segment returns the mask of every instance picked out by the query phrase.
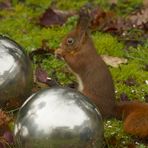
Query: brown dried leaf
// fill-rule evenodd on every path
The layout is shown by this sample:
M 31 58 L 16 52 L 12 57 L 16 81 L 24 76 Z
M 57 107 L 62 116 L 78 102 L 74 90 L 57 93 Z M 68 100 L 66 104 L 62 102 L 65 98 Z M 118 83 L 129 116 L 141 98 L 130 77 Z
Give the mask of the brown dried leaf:
M 10 0 L 5 0 L 4 2 L 0 2 L 0 9 L 7 9 L 11 7 L 11 3 Z
M 65 11 L 53 9 L 49 7 L 42 15 L 39 20 L 39 24 L 44 27 L 48 27 L 55 26 L 63 25 L 67 20 L 67 18 L 76 14 L 74 11 Z
M 124 40 L 124 42 L 126 46 L 127 49 L 132 46 L 132 47 L 136 47 L 135 48 L 139 45 L 143 45 L 144 44 L 142 40 L 141 42 L 140 38 L 139 40 L 135 40 L 132 38 L 133 39 L 128 39 Z M 131 37 L 132 37 L 132 36 L 131 35 Z M 123 41 L 123 40 L 122 39 L 122 41 Z
M 36 80 L 42 83 L 47 83 L 48 78 L 48 74 L 44 69 L 39 66 L 38 66 L 35 71 L 35 74 Z
M 98 30 L 101 31 L 106 32 L 110 32 L 119 35 L 125 35 L 130 29 L 134 28 L 143 29 L 145 31 L 147 31 L 148 29 L 148 7 L 142 8 L 137 10 L 133 13 L 128 16 L 129 17 L 124 18 L 117 15 L 112 11 L 106 11 L 97 6 L 96 8 L 96 6 L 91 9 L 91 13 L 92 19 L 90 28 L 94 31 Z
M 109 32 L 117 34 L 121 34 L 127 27 L 127 24 L 126 26 L 124 19 L 118 16 L 112 11 L 105 11 L 100 8 L 100 7 L 96 7 L 92 9 L 91 14 L 92 17 L 91 26 L 90 26 L 93 31 L 100 30 L 98 31 Z
M 109 24 L 114 24 L 113 22 L 116 21 L 112 18 L 114 18 L 114 14 L 111 12 L 106 12 L 99 7 L 94 7 L 96 8 L 92 9 L 91 14 L 92 17 L 91 26 L 92 29 L 98 29 L 103 31 L 104 29 L 105 31 L 106 26 L 107 28 Z M 113 23 L 109 23 L 111 20 L 112 22 Z
M 127 59 L 123 58 L 116 57 L 105 55 L 103 55 L 101 56 L 105 63 L 110 66 L 116 68 L 118 68 L 120 64 L 126 64 L 127 63 Z
M 148 30 L 148 7 L 146 8 L 144 8 L 138 11 L 133 13 L 133 14 L 128 16 L 127 20 L 127 24 L 129 21 L 132 25 L 134 27 L 146 30 Z
M 4 111 L 0 110 L 0 128 L 3 126 L 8 125 L 11 120 L 11 119 Z
M 4 109 L 7 110 L 13 110 L 18 108 L 22 105 L 23 101 L 22 99 L 18 98 L 14 98 L 12 99 L 7 101 L 5 106 Z
M 56 79 L 48 77 L 48 75 L 47 71 L 46 71 L 42 68 L 39 66 L 36 68 L 35 75 L 37 81 L 45 84 L 49 86 L 49 87 L 58 86 L 59 85 L 57 81 L 56 80 Z
M 124 92 L 123 91 L 120 95 L 120 100 L 123 101 L 129 101 L 129 99 L 126 93 Z
M 130 77 L 124 82 L 127 86 L 133 86 L 137 84 L 136 80 L 134 78 Z

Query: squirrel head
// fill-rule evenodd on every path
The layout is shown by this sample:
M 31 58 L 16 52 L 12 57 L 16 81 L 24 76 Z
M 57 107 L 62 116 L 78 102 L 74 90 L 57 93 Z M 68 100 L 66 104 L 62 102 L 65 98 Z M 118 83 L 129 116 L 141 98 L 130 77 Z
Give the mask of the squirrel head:
M 55 51 L 55 55 L 60 58 L 63 58 L 65 61 L 67 57 L 69 56 L 73 57 L 72 56 L 76 55 L 81 52 L 82 49 L 83 51 L 83 45 L 85 45 L 89 37 L 88 32 L 91 19 L 90 14 L 90 12 L 88 8 L 84 7 L 79 11 L 79 17 L 76 27 L 65 37 L 60 45 L 60 48 Z

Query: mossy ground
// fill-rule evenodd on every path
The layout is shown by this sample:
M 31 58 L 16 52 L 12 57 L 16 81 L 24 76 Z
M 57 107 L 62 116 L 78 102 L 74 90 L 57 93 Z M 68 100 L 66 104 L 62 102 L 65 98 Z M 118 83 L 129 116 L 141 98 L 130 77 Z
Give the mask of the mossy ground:
M 70 18 L 66 24 L 60 27 L 45 28 L 41 28 L 38 24 L 38 18 L 45 10 L 50 5 L 51 1 L 49 0 L 27 0 L 23 3 L 17 3 L 17 0 L 14 0 L 13 5 L 11 9 L 0 10 L 0 34 L 6 35 L 13 39 L 21 45 L 28 52 L 40 47 L 42 43 L 42 40 L 47 40 L 49 47 L 54 48 L 54 49 L 58 47 L 64 35 L 68 33 L 72 28 L 76 22 L 76 18 L 74 17 Z M 123 42 L 119 42 L 117 37 L 111 35 L 107 33 L 96 32 L 92 34 L 95 45 L 98 50 L 98 53 L 121 57 L 128 58 L 128 64 L 122 65 L 118 68 L 110 68 L 115 83 L 117 99 L 119 99 L 121 93 L 126 93 L 131 100 L 135 99 L 143 101 L 145 96 L 148 92 L 148 84 L 146 84 L 146 80 L 148 80 L 148 72 L 144 70 L 145 65 L 148 64 L 148 38 L 143 45 L 140 45 L 135 48 L 133 47 L 129 48 L 129 50 L 124 50 L 125 46 Z M 134 139 L 123 131 L 123 124 L 121 121 L 111 120 L 105 122 L 105 138 L 107 143 L 109 147 L 116 147 L 118 148 L 122 147 L 126 147 L 126 143 L 133 143 Z M 65 64 L 58 60 L 53 57 L 48 57 L 50 58 L 43 59 L 43 63 L 42 65 L 48 72 L 51 76 L 51 70 L 56 69 L 58 78 L 60 82 L 64 85 L 71 82 L 75 78 L 70 76 L 67 80 L 67 75 L 63 71 Z M 71 1 L 65 0 L 61 0 L 57 2 L 57 8 L 66 10 L 68 9 L 73 10 L 77 10 L 84 4 L 89 0 L 75 0 Z M 118 3 L 116 12 L 120 15 L 126 15 L 140 5 L 141 5 L 141 0 L 130 0 L 130 5 L 123 4 L 121 0 Z M 123 82 L 130 77 L 135 79 L 138 85 L 128 86 Z M 108 9 L 107 1 L 99 0 L 95 2 L 100 4 L 103 8 Z M 147 147 L 140 143 L 136 147 L 142 148 Z M 1 1 L 5 0 L 0 0 Z

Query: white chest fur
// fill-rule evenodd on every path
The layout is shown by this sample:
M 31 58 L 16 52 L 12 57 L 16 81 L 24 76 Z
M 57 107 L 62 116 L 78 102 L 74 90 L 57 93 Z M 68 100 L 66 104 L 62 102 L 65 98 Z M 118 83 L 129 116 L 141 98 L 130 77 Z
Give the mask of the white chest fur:
M 84 88 L 83 83 L 80 77 L 78 76 L 80 75 L 75 74 L 77 78 L 78 84 L 79 84 L 78 89 L 81 93 L 82 92 Z
M 84 87 L 83 83 L 79 75 L 76 73 L 68 66 L 69 70 L 76 76 L 78 83 L 78 89 L 81 93 L 83 91 Z

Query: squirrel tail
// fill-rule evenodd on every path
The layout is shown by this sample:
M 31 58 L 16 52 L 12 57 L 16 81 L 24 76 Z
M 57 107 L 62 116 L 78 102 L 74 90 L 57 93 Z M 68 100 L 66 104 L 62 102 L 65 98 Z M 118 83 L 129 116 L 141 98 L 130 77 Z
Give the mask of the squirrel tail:
M 115 116 L 117 119 L 121 119 L 124 120 L 124 130 L 128 133 L 132 135 L 137 136 L 141 138 L 148 138 L 148 103 L 137 102 L 133 101 L 122 101 L 124 102 L 119 102 L 115 107 Z

